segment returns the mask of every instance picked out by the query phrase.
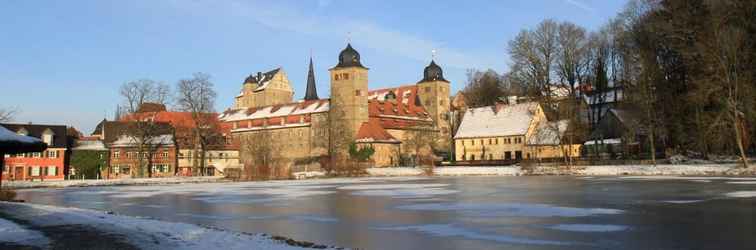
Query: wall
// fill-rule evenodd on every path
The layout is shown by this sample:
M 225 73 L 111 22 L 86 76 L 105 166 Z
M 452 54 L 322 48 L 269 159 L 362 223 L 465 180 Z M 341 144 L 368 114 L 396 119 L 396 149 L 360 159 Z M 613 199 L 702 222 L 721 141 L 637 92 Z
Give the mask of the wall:
M 106 179 L 128 178 L 139 177 L 140 164 L 139 159 L 137 156 L 138 149 L 133 147 L 119 147 L 110 149 L 110 166 L 104 170 L 101 176 Z M 153 160 L 152 165 L 160 164 L 167 165 L 167 170 L 163 172 L 153 172 L 152 177 L 163 177 L 174 176 L 176 161 L 176 157 L 177 153 L 175 148 L 171 146 L 172 147 L 160 147 L 153 155 Z M 147 177 L 147 169 L 144 169 L 144 177 Z M 129 157 L 129 153 L 131 153 L 132 157 Z M 167 157 L 163 154 L 163 153 L 167 153 Z M 127 171 L 123 168 L 128 168 L 128 171 Z

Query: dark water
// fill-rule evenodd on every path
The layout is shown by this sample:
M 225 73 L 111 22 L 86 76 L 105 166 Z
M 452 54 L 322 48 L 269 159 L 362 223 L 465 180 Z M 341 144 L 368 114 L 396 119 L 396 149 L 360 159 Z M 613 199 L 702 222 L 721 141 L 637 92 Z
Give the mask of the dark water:
M 327 180 L 199 184 L 30 190 L 19 192 L 19 198 L 38 203 L 114 211 L 121 214 L 153 217 L 161 220 L 202 224 L 239 231 L 270 233 L 318 243 L 365 249 L 756 249 L 756 197 L 732 197 L 734 191 L 756 191 L 756 181 L 745 179 L 661 180 L 608 178 L 544 177 L 458 177 L 454 178 L 332 179 Z M 751 193 L 735 193 L 747 196 Z

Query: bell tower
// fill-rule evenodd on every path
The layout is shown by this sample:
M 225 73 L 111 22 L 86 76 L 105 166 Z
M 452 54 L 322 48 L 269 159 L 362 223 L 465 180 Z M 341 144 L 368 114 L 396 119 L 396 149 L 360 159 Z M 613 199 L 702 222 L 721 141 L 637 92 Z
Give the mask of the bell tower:
M 436 148 L 441 150 L 450 151 L 451 133 L 449 116 L 450 108 L 450 83 L 443 76 L 443 72 L 440 66 L 435 63 L 435 60 L 432 60 L 429 65 L 425 67 L 423 77 L 417 84 L 418 88 L 418 95 L 423 106 L 428 112 L 433 120 L 435 127 L 439 130 L 438 139 L 436 142 Z
M 348 143 L 353 141 L 356 134 L 363 122 L 367 122 L 369 117 L 368 110 L 368 69 L 361 64 L 359 54 L 349 43 L 346 48 L 340 52 L 338 65 L 330 69 L 331 89 L 330 108 L 329 113 L 331 142 L 334 152 L 348 152 Z

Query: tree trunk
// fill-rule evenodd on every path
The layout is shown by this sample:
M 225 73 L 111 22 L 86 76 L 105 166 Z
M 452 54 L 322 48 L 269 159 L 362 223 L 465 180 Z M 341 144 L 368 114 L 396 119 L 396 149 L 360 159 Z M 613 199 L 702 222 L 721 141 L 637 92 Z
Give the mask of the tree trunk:
M 204 176 L 206 175 L 205 171 L 206 157 L 206 145 L 202 144 L 200 144 L 200 155 L 201 153 L 200 160 L 200 176 Z
M 739 119 L 737 115 L 736 110 L 733 115 L 733 125 L 735 132 L 736 141 L 742 160 L 743 168 L 749 168 L 748 161 L 743 144 L 743 137 L 741 127 L 742 122 L 739 122 Z
M 653 128 L 649 131 L 649 137 L 651 156 L 653 166 L 654 166 L 658 165 L 656 164 L 655 147 L 655 142 Z

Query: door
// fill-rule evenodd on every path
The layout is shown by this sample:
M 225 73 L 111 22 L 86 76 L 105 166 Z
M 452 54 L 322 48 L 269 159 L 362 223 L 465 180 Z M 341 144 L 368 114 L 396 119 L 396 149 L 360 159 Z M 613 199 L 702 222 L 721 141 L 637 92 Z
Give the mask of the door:
M 24 171 L 24 167 L 22 166 L 18 166 L 14 168 L 14 173 L 12 177 L 12 180 L 23 180 Z

